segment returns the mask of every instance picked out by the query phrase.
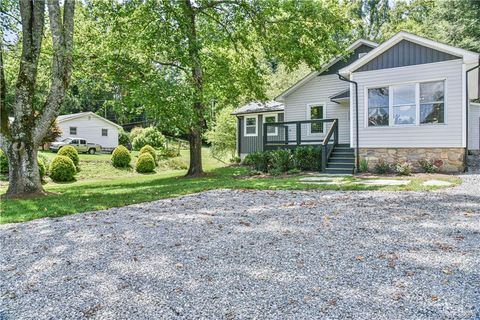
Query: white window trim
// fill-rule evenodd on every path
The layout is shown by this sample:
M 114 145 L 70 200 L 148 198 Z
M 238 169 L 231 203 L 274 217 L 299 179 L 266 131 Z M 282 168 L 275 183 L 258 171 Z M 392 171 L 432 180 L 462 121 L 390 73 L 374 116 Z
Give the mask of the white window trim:
M 247 137 L 251 137 L 258 136 L 258 115 L 250 115 L 248 116 L 244 116 L 244 136 Z M 250 118 L 254 118 L 255 120 L 255 132 L 254 134 L 250 133 L 247 133 L 247 119 L 249 119 Z M 250 127 L 252 127 L 251 125 Z
M 275 122 L 278 122 L 278 114 L 276 113 L 274 114 L 263 114 L 262 119 L 263 117 L 263 123 L 266 123 L 266 117 L 273 117 L 275 118 Z M 267 133 L 267 136 L 277 136 L 278 134 L 278 126 L 276 126 L 274 127 L 275 131 L 274 133 Z
M 103 136 L 108 137 L 108 128 L 101 128 L 101 136 Z M 103 135 L 103 130 L 106 130 L 106 135 Z
M 327 119 L 327 110 L 326 103 L 324 102 L 321 102 L 317 103 L 311 103 L 307 104 L 306 115 L 306 119 L 308 120 L 312 120 L 311 117 L 311 108 L 313 107 L 322 106 L 323 108 L 323 118 L 321 119 Z M 322 130 L 321 132 L 316 133 L 312 133 L 311 130 L 311 126 L 312 125 L 308 124 L 307 135 L 310 136 L 314 136 L 323 135 L 325 132 L 325 123 L 323 123 Z
M 389 126 L 400 127 L 410 126 L 414 126 L 419 124 L 419 115 L 420 117 L 419 107 L 420 103 L 419 102 L 420 93 L 419 92 L 420 82 L 416 83 L 412 83 L 404 84 L 405 85 L 414 85 L 415 95 L 415 122 L 411 124 L 395 124 L 394 111 L 394 107 L 411 106 L 413 105 L 411 104 L 402 104 L 394 105 L 393 102 L 394 96 L 393 91 L 393 87 L 398 86 L 402 86 L 400 85 L 393 85 L 389 86 Z
M 78 133 L 78 127 L 74 126 L 70 126 L 69 129 L 69 135 L 77 135 Z M 75 128 L 75 133 L 73 134 L 74 133 L 70 133 L 72 132 L 72 128 Z
M 390 128 L 406 128 L 417 127 L 440 126 L 448 125 L 448 118 L 447 120 L 448 98 L 448 82 L 447 78 L 437 78 L 435 79 L 430 79 L 384 84 L 379 84 L 364 86 L 364 129 L 375 130 Z M 424 124 L 420 123 L 420 83 L 437 82 L 442 80 L 444 83 L 444 123 L 426 123 Z M 410 84 L 416 84 L 416 124 L 394 124 L 393 113 L 393 102 L 392 87 L 394 86 L 406 85 Z M 389 126 L 368 126 L 368 90 L 381 87 L 389 87 Z

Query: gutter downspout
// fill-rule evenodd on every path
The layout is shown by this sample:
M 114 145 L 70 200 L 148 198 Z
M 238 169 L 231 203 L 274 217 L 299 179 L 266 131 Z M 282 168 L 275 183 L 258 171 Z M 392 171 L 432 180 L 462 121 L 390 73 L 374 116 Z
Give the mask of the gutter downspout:
M 240 116 L 236 115 L 237 121 L 237 149 L 238 157 L 241 157 L 241 132 L 242 134 L 241 127 L 241 121 Z
M 479 60 L 478 65 L 471 68 L 466 71 L 466 148 L 465 152 L 464 159 L 465 168 L 467 168 L 468 154 L 468 149 L 469 129 L 469 116 L 468 118 L 469 112 L 470 103 L 469 94 L 469 88 L 468 77 L 470 72 L 480 67 L 480 57 Z M 478 92 L 479 98 L 480 96 L 480 86 L 479 84 Z M 480 84 L 480 68 L 479 70 L 479 78 L 478 80 Z
M 358 83 L 349 79 L 346 78 L 338 73 L 337 74 L 340 80 L 351 83 L 355 85 L 355 104 L 356 120 L 356 151 L 355 149 L 356 157 L 355 156 L 356 160 L 355 172 L 357 173 L 359 169 L 359 116 L 358 95 Z

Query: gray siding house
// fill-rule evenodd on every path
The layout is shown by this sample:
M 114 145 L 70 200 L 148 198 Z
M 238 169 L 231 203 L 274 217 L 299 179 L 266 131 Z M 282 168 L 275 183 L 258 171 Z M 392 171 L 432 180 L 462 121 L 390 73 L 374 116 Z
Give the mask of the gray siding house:
M 320 70 L 311 73 L 277 97 L 275 102 L 249 104 L 233 112 L 238 117 L 238 153 L 242 157 L 251 152 L 279 148 L 293 148 L 300 145 L 312 145 L 324 148 L 322 168 L 327 172 L 352 172 L 362 158 L 372 167 L 381 159 L 390 163 L 409 162 L 418 167 L 418 161 L 424 159 L 441 163 L 441 170 L 447 172 L 463 171 L 467 152 L 480 152 L 480 104 L 470 101 L 479 97 L 480 80 L 478 74 L 479 54 L 437 42 L 401 31 L 380 45 L 364 40 L 358 40 L 349 47 L 346 56 L 334 59 Z

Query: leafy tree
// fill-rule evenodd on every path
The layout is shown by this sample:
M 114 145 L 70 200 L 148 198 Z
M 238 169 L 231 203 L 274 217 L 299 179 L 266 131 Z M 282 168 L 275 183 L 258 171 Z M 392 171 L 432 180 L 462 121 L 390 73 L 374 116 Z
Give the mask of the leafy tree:
M 118 141 L 119 145 L 121 145 L 125 146 L 131 143 L 130 137 L 129 133 L 125 132 L 123 128 L 120 128 L 118 132 Z
M 110 49 L 109 66 L 111 75 L 119 85 L 124 103 L 133 106 L 143 105 L 162 130 L 176 128 L 180 133 L 188 135 L 190 144 L 190 163 L 188 175 L 198 175 L 203 173 L 201 154 L 202 137 L 209 119 L 210 110 L 214 104 L 221 107 L 238 102 L 242 99 L 265 99 L 265 76 L 268 72 L 266 61 L 276 60 L 291 71 L 303 63 L 313 68 L 317 68 L 333 56 L 341 53 L 346 44 L 346 38 L 349 27 L 344 7 L 333 1 L 300 1 L 288 0 L 248 1 L 244 0 L 234 1 L 189 0 L 177 1 L 131 0 L 118 3 L 100 2 L 92 6 L 97 15 Z
M 18 196 L 26 194 L 44 194 L 38 169 L 37 154 L 37 148 L 41 143 L 57 113 L 64 99 L 70 78 L 72 61 L 74 0 L 64 0 L 63 13 L 58 0 L 48 0 L 49 30 L 52 36 L 51 76 L 48 94 L 42 104 L 36 103 L 36 94 L 39 62 L 42 50 L 42 42 L 45 32 L 44 28 L 45 22 L 46 4 L 44 0 L 19 0 L 19 6 L 21 29 L 21 42 L 22 50 L 19 62 L 19 70 L 16 82 L 14 99 L 12 105 L 7 105 L 6 94 L 8 88 L 5 80 L 3 54 L 4 49 L 3 40 L 0 44 L 0 117 L 0 147 L 5 153 L 8 159 L 10 168 L 9 175 L 9 186 L 7 192 L 7 196 Z M 13 111 L 14 119 L 12 125 L 8 121 L 8 110 Z M 2 27 L 2 40 L 4 35 Z
M 388 0 L 353 0 L 351 7 L 351 14 L 354 20 L 354 28 L 353 32 L 355 38 L 362 38 L 374 41 L 379 41 L 383 40 L 382 26 L 389 22 L 391 8 Z
M 217 115 L 215 123 L 212 128 L 206 132 L 206 136 L 207 140 L 211 145 L 210 150 L 213 156 L 219 159 L 225 158 L 227 156 L 234 157 L 236 152 L 236 118 L 231 115 L 234 109 L 233 107 L 227 107 L 220 111 Z

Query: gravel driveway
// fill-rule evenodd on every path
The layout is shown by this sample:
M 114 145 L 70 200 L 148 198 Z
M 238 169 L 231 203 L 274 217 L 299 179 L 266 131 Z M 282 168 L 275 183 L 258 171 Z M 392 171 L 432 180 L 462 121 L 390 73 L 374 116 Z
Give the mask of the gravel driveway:
M 0 319 L 71 319 L 86 318 L 109 319 L 190 319 L 195 318 L 238 319 L 304 319 L 319 318 L 342 319 L 348 318 L 369 319 L 478 319 L 480 315 L 480 175 L 469 175 L 461 187 L 433 192 L 247 191 L 215 190 L 188 196 L 97 212 L 0 226 Z

